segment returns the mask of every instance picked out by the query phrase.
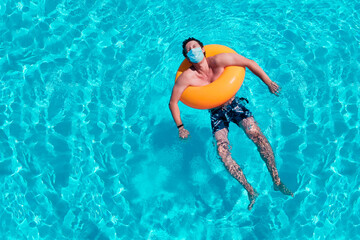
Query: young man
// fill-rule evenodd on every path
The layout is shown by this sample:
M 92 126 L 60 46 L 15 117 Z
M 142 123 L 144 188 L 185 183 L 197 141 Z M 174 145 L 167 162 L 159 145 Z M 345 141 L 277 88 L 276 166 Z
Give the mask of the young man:
M 260 154 L 266 165 L 274 183 L 274 189 L 280 191 L 284 194 L 293 196 L 293 194 L 281 181 L 278 174 L 272 149 L 268 141 L 261 131 L 252 114 L 242 103 L 240 98 L 234 97 L 221 106 L 210 110 L 212 131 L 216 140 L 218 153 L 224 164 L 233 177 L 238 180 L 243 187 L 247 190 L 250 203 L 247 208 L 251 210 L 258 194 L 248 182 L 240 167 L 232 158 L 229 150 L 228 129 L 230 121 L 235 123 L 244 130 L 246 134 L 256 145 Z M 181 74 L 174 85 L 169 105 L 173 118 L 178 128 L 180 138 L 187 138 L 189 133 L 184 127 L 180 115 L 178 103 L 183 92 L 188 86 L 204 86 L 216 80 L 222 73 L 227 66 L 241 66 L 246 67 L 263 81 L 268 87 L 271 93 L 276 95 L 280 92 L 278 85 L 272 81 L 257 63 L 242 56 L 236 53 L 223 53 L 210 57 L 205 57 L 205 52 L 202 42 L 194 38 L 188 38 L 183 43 L 183 54 L 193 65 Z

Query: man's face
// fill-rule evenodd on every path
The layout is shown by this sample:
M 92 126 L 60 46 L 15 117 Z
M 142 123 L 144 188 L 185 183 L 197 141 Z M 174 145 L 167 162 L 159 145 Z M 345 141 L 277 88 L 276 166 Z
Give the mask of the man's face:
M 188 42 L 185 46 L 186 55 L 186 59 L 192 63 L 200 63 L 205 57 L 205 52 L 204 50 L 198 42 L 193 40 L 193 41 Z
M 200 44 L 196 41 L 192 41 L 188 42 L 185 46 L 186 52 L 188 53 L 191 49 L 200 47 L 201 48 Z M 205 52 L 204 49 L 203 50 L 202 48 L 203 52 Z

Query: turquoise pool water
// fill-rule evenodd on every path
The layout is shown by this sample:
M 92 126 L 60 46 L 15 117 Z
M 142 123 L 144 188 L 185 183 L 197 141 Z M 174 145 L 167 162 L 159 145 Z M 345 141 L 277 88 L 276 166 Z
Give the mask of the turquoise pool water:
M 360 79 L 360 3 L 356 1 L 236 1 L 189 1 L 73 0 L 53 1 L 24 0 L 20 1 L 6 0 L 0 2 L 0 110 L 0 239 L 360 239 L 359 105 Z M 206 44 L 222 44 L 257 62 L 282 89 L 280 98 L 271 95 L 264 84 L 248 71 L 243 85 L 238 94 L 249 99 L 248 105 L 273 147 L 281 179 L 296 193 L 293 199 L 272 190 L 271 179 L 255 147 L 241 130 L 232 125 L 229 130 L 233 156 L 243 168 L 248 180 L 261 193 L 252 211 L 246 209 L 248 202 L 246 192 L 228 173 L 217 156 L 212 137 L 208 112 L 180 105 L 183 121 L 192 136 L 186 141 L 180 141 L 168 107 L 168 103 L 177 67 L 182 61 L 181 42 L 189 36 L 197 37 Z

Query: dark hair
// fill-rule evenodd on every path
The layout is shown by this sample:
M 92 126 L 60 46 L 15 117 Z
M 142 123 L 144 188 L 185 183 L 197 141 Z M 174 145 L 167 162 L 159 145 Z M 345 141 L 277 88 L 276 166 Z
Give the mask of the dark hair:
M 183 41 L 182 48 L 183 48 L 182 52 L 185 58 L 187 58 L 187 52 L 185 48 L 186 44 L 191 41 L 195 41 L 198 42 L 202 49 L 203 47 L 204 46 L 202 42 L 192 37 L 189 38 Z

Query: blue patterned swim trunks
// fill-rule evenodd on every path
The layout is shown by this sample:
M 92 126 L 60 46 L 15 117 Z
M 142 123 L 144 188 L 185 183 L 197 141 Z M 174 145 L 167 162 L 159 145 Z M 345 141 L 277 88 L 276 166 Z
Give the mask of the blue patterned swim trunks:
M 211 117 L 211 123 L 213 135 L 214 133 L 224 128 L 228 129 L 230 124 L 228 123 L 233 122 L 238 125 L 242 120 L 247 118 L 253 116 L 251 112 L 244 106 L 243 101 L 247 101 L 247 99 L 243 98 L 235 97 L 235 99 L 230 104 L 223 107 L 210 110 L 209 110 Z

